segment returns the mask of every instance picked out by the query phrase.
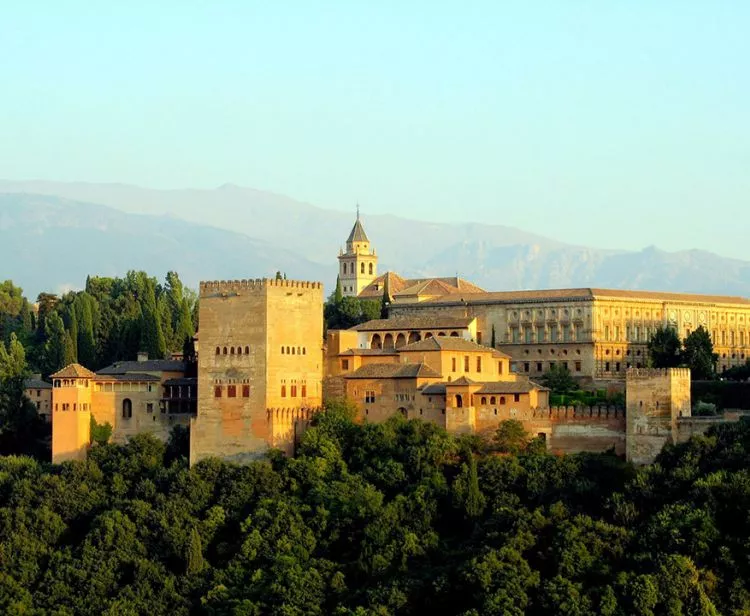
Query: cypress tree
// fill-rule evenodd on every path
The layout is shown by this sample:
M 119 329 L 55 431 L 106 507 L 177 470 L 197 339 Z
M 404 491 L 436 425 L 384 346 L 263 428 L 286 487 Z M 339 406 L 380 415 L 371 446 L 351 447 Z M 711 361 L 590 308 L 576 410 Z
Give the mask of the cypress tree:
M 63 354 L 61 367 L 67 366 L 72 363 L 76 363 L 77 359 L 75 350 L 75 346 L 70 332 L 65 333 L 64 341 Z
M 340 276 L 337 275 L 337 279 L 334 297 L 334 305 L 339 306 L 343 299 L 343 294 Z
M 95 365 L 96 359 L 96 354 L 92 308 L 93 298 L 84 292 L 78 295 L 76 299 L 76 311 L 79 315 L 78 320 L 78 336 L 77 353 L 78 361 L 83 365 L 91 368 Z
M 496 348 L 496 333 L 495 326 L 493 323 L 491 330 L 491 346 L 493 349 Z
M 189 574 L 199 573 L 204 567 L 204 563 L 202 551 L 202 544 L 199 532 L 193 526 L 190 536 L 186 557 L 186 572 Z

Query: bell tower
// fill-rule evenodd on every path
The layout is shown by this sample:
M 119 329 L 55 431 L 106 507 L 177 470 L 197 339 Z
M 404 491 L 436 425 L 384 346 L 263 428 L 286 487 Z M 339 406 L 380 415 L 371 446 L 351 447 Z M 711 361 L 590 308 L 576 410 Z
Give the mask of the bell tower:
M 357 218 L 346 243 L 346 250 L 340 250 L 339 259 L 339 277 L 344 297 L 357 297 L 361 291 L 377 277 L 377 257 L 374 250 L 370 246 L 370 242 L 365 232 L 360 218 L 359 205 L 357 205 Z

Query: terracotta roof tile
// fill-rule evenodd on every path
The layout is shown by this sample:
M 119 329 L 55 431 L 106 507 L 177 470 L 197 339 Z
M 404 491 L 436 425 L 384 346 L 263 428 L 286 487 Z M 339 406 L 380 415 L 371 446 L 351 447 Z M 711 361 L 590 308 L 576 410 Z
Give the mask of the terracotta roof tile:
M 125 361 L 117 362 L 98 371 L 98 375 L 126 374 L 131 373 L 160 372 L 184 372 L 186 368 L 185 362 L 178 360 L 148 360 L 144 361 Z
M 87 378 L 92 379 L 96 377 L 96 374 L 78 363 L 72 363 L 62 369 L 54 374 L 51 375 L 51 378 Z
M 360 367 L 359 369 L 349 374 L 343 375 L 347 378 L 434 378 L 441 378 L 440 374 L 428 366 L 422 363 L 409 363 L 405 364 L 372 364 Z

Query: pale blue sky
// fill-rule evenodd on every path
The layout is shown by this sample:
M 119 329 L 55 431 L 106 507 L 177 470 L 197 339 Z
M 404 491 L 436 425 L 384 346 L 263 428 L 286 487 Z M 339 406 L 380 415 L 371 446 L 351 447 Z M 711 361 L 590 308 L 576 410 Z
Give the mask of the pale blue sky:
M 324 207 L 351 208 L 357 199 L 368 214 L 389 213 L 446 221 L 468 219 L 513 225 L 575 243 L 630 248 L 654 244 L 669 250 L 697 247 L 750 260 L 750 3 L 743 0 L 611 0 L 505 1 L 253 2 L 4 0 L 0 22 L 0 178 L 114 181 L 164 188 L 213 187 L 228 182 L 274 191 Z

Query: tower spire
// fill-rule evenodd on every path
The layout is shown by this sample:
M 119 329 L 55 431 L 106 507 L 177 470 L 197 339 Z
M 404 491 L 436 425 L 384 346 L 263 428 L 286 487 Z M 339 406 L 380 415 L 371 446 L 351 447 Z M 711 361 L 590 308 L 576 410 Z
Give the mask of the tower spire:
M 356 208 L 356 220 L 359 221 L 360 219 L 360 206 L 358 202 L 357 201 Z

